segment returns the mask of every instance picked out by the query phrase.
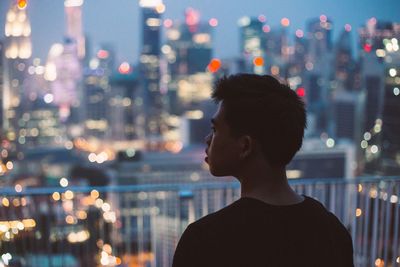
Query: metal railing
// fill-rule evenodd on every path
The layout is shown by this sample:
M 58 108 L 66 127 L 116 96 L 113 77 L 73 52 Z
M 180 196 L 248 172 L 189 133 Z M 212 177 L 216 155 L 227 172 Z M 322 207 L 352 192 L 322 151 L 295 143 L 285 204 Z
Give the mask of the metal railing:
M 38 266 L 42 267 L 99 266 L 170 266 L 176 245 L 187 224 L 201 217 L 218 210 L 231 203 L 240 197 L 240 188 L 237 182 L 202 182 L 190 184 L 168 184 L 125 186 L 113 186 L 93 188 L 84 187 L 48 188 L 4 188 L 0 190 L 0 266 Z M 290 183 L 297 192 L 317 198 L 342 221 L 352 235 L 354 248 L 355 266 L 400 266 L 399 210 L 400 206 L 400 177 L 370 177 L 349 180 L 335 179 L 291 180 Z

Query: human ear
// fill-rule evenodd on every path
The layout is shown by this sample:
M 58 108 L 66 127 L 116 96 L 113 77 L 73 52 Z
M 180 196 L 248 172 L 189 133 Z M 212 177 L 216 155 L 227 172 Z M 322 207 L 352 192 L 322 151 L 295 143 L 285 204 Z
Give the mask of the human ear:
M 248 135 L 245 135 L 240 138 L 240 150 L 241 148 L 240 154 L 240 158 L 243 159 L 244 159 L 250 156 L 254 150 L 255 148 L 255 141 L 252 137 Z

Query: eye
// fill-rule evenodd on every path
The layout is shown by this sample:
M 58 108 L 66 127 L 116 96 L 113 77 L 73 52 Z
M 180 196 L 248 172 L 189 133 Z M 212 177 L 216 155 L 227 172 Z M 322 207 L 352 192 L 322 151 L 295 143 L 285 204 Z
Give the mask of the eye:
M 212 133 L 213 132 L 217 131 L 216 130 L 214 126 L 211 126 Z

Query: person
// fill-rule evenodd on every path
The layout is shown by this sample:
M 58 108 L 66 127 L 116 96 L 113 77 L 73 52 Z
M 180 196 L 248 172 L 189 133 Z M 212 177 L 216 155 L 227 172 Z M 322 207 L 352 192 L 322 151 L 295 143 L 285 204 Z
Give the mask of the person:
M 353 266 L 353 253 L 352 240 L 347 230 L 335 216 L 326 210 L 322 204 L 310 197 L 297 194 L 288 184 L 285 167 L 301 147 L 306 123 L 306 114 L 304 102 L 294 91 L 271 76 L 250 74 L 237 74 L 221 78 L 216 82 L 212 97 L 218 104 L 218 109 L 211 121 L 213 130 L 206 138 L 207 147 L 205 160 L 208 164 L 211 174 L 215 176 L 233 176 L 239 180 L 241 187 L 241 198 L 230 205 L 214 213 L 208 215 L 189 225 L 179 240 L 173 259 L 173 267 L 194 267 L 198 266 L 217 267 L 246 267 L 269 266 L 273 267 L 316 266 Z

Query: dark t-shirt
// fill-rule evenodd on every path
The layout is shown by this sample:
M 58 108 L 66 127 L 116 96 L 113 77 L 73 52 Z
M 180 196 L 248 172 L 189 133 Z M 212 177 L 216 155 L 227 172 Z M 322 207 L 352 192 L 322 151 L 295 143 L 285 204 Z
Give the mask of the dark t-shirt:
M 208 215 L 189 225 L 183 234 L 176 249 L 173 262 L 173 267 L 211 267 L 215 266 L 222 267 L 266 267 L 323 266 L 342 267 L 353 266 L 353 250 L 351 237 L 346 229 L 336 217 L 325 209 L 318 201 L 305 196 L 305 200 L 299 204 L 284 206 L 274 206 L 253 198 L 244 197 L 217 212 Z

